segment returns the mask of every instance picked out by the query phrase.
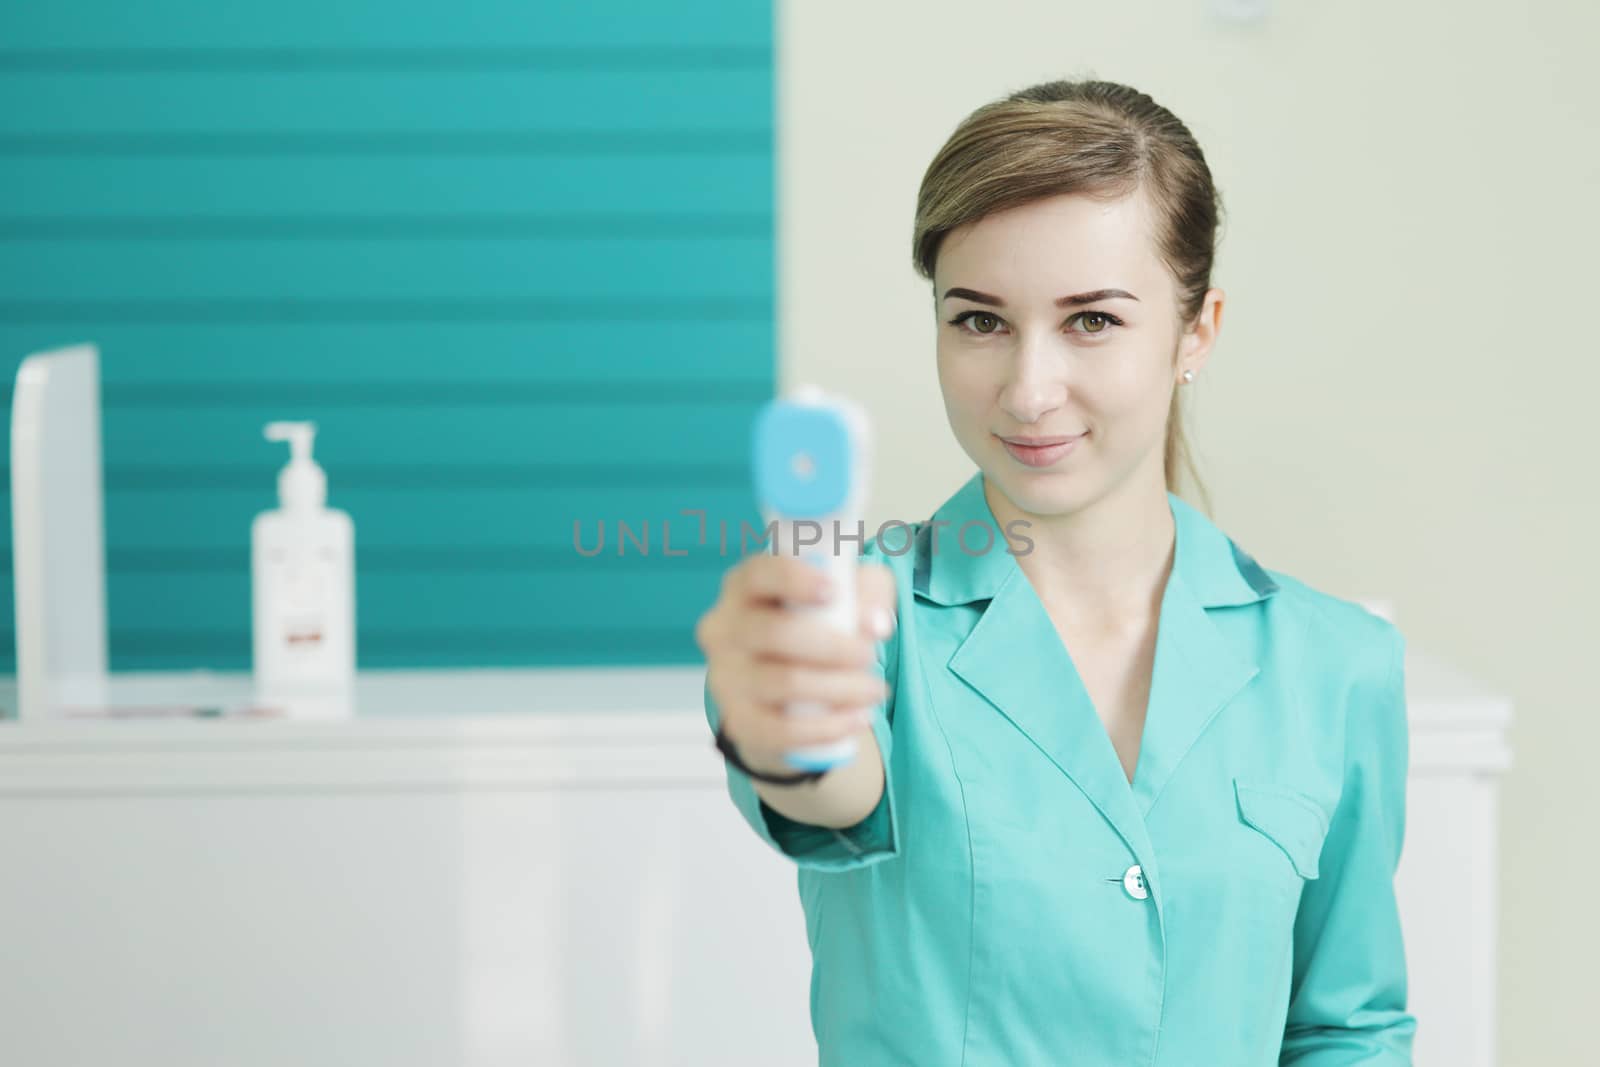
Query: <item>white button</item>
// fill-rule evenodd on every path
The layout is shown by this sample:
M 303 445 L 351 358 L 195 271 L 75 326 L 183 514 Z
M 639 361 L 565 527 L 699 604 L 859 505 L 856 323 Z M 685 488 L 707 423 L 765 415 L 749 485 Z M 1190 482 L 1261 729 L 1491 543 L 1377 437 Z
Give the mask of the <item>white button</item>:
M 1149 896 L 1148 890 L 1141 867 L 1137 864 L 1128 868 L 1122 879 L 1125 890 L 1132 898 L 1142 900 Z

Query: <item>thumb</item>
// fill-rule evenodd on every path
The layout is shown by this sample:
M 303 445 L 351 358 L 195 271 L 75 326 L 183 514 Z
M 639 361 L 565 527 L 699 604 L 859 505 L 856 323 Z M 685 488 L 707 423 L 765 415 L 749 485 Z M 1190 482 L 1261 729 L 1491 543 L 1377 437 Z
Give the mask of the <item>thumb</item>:
M 896 597 L 896 582 L 894 572 L 885 564 L 874 562 L 863 562 L 857 566 L 857 601 L 860 629 L 880 641 L 892 633 L 895 625 Z

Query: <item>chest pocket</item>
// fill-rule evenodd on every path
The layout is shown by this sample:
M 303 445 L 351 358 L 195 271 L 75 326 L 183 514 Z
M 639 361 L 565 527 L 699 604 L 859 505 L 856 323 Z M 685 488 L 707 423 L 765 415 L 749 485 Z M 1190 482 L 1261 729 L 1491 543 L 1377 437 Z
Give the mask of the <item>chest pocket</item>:
M 1234 784 L 1241 820 L 1270 840 L 1282 851 L 1302 879 L 1314 879 L 1319 876 L 1318 861 L 1329 827 L 1328 817 L 1321 806 L 1310 796 L 1288 787 L 1266 782 L 1256 782 L 1235 778 Z

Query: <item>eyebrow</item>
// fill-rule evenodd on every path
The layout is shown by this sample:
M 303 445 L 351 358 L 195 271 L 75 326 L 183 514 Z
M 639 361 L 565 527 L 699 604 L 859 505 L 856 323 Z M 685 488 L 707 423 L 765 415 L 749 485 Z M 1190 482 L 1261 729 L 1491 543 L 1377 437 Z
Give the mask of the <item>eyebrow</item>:
M 1077 306 L 1111 299 L 1122 298 L 1137 301 L 1137 297 L 1125 290 L 1111 288 L 1097 290 L 1061 297 L 1053 302 L 1059 307 Z M 954 297 L 1002 308 L 1006 306 L 999 297 L 966 288 L 956 287 L 946 291 L 943 298 L 948 299 Z

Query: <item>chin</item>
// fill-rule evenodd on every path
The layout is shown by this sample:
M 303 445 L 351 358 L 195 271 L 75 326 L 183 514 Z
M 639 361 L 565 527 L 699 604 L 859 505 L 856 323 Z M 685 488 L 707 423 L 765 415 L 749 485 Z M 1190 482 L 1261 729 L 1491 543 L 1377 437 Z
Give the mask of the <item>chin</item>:
M 1002 447 L 999 456 L 983 470 L 985 475 L 1020 511 L 1040 517 L 1055 516 L 1073 512 L 1082 506 L 1084 481 L 1081 472 L 1073 471 L 1069 478 L 1066 471 L 1046 469 L 1030 470 L 1020 467 Z

